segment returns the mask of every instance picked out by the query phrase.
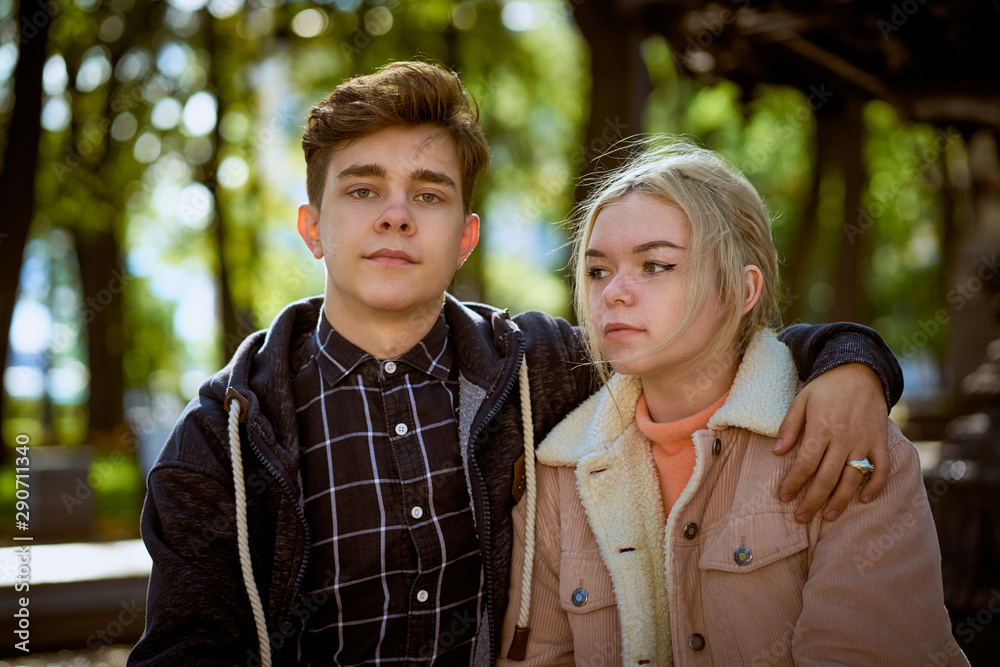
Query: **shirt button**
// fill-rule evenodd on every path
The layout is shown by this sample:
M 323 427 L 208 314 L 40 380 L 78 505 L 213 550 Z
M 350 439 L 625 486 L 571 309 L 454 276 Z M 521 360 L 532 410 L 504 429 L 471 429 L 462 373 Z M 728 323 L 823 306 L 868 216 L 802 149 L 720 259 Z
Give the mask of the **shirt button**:
M 415 519 L 420 519 L 423 514 L 423 509 L 419 506 L 414 506 L 411 511 L 411 516 Z
M 712 449 L 713 455 L 717 456 L 721 453 L 722 445 L 721 439 L 716 438 L 713 443 Z
M 384 372 L 388 374 L 392 374 L 396 371 L 397 365 L 392 361 L 386 361 L 383 366 Z
M 421 589 L 423 590 L 418 591 L 417 596 L 417 600 L 422 603 L 427 601 L 429 597 L 428 591 Z
M 688 522 L 683 529 L 683 534 L 685 538 L 690 540 L 695 538 L 698 532 L 698 525 L 693 522 Z
M 690 647 L 695 651 L 700 651 L 704 649 L 706 643 L 704 638 L 701 634 L 695 633 L 689 637 L 688 642 Z
M 405 423 L 400 423 L 395 426 L 395 433 L 400 436 L 404 436 L 408 432 L 408 428 Z
M 581 607 L 586 604 L 589 596 L 587 591 L 583 588 L 578 588 L 572 592 L 571 596 L 571 600 L 574 606 Z
M 745 566 L 751 563 L 752 557 L 752 551 L 744 546 L 742 546 L 734 551 L 734 560 L 738 566 Z

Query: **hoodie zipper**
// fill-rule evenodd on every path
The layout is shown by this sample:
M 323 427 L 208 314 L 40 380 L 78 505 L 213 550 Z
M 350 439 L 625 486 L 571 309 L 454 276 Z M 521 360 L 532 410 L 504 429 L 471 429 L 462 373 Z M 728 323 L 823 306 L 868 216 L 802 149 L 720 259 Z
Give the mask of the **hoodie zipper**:
M 304 529 L 305 541 L 306 546 L 303 552 L 302 563 L 293 585 L 291 596 L 287 608 L 279 626 L 279 628 L 292 616 L 295 599 L 305 573 L 309 554 L 308 546 L 310 537 L 309 527 L 301 507 L 299 506 L 297 497 L 293 497 L 291 488 L 285 479 L 263 454 L 261 450 L 255 443 L 252 437 L 249 437 L 249 429 L 250 421 L 248 417 L 247 423 L 248 441 L 252 449 L 258 458 L 286 492 L 287 497 L 291 499 Z M 285 643 L 283 638 L 281 649 Z
M 477 430 L 468 443 L 472 449 L 470 458 L 481 488 L 485 487 L 484 478 L 474 451 L 474 444 L 480 433 L 499 411 L 516 383 L 516 373 L 515 380 L 509 384 Z M 483 530 L 487 548 L 490 544 L 491 530 L 489 498 L 488 493 L 482 492 L 484 515 Z M 486 567 L 484 561 L 485 582 L 487 597 L 487 612 L 493 612 L 495 603 L 493 593 L 491 569 Z M 516 372 L 520 369 L 525 353 L 525 345 L 523 339 L 519 345 L 515 366 Z M 487 636 L 488 655 L 493 656 L 493 647 L 492 626 L 496 623 L 496 619 L 490 618 L 490 631 Z M 481 553 L 486 553 L 481 544 Z M 494 665 L 496 660 L 491 659 Z M 470 498 L 470 502 L 476 502 Z

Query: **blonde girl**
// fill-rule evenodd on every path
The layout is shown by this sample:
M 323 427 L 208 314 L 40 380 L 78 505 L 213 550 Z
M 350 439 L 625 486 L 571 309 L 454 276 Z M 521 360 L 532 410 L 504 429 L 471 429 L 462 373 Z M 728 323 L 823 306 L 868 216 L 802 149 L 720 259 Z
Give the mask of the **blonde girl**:
M 889 425 L 889 481 L 876 503 L 852 502 L 835 523 L 818 514 L 805 524 L 795 521 L 794 505 L 780 502 L 778 488 L 792 461 L 771 455 L 778 429 L 799 384 L 790 352 L 776 336 L 778 263 L 766 209 L 751 184 L 711 151 L 677 144 L 647 150 L 604 181 L 584 207 L 575 250 L 576 304 L 593 359 L 604 369 L 606 385 L 555 428 L 537 449 L 537 514 L 526 535 L 526 502 L 516 506 L 513 573 L 500 664 L 657 665 L 743 665 L 822 664 L 881 665 L 968 664 L 952 636 L 943 600 L 939 549 L 916 452 L 895 426 Z M 518 575 L 529 558 L 529 584 Z M 868 462 L 851 462 L 860 475 Z

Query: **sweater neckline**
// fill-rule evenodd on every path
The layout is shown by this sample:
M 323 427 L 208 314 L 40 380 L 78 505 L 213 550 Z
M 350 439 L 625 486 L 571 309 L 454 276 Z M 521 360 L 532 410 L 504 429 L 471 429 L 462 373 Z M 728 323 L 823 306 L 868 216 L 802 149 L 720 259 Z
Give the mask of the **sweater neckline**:
M 671 453 L 675 453 L 686 446 L 692 444 L 691 436 L 694 432 L 707 428 L 708 423 L 712 416 L 725 402 L 729 396 L 729 390 L 711 405 L 695 414 L 675 421 L 663 423 L 655 422 L 650 417 L 644 395 L 640 395 L 636 407 L 635 415 L 637 427 L 649 440 L 658 445 L 666 447 Z

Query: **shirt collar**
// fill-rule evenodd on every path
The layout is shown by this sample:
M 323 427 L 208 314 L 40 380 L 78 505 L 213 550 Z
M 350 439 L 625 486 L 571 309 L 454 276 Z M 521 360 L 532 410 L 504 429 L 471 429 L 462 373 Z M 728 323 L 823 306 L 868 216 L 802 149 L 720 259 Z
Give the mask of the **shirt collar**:
M 450 330 L 442 310 L 432 328 L 414 347 L 394 358 L 380 361 L 349 341 L 333 328 L 322 309 L 314 338 L 317 349 L 316 356 L 319 366 L 329 380 L 336 384 L 340 382 L 349 374 L 360 371 L 365 362 L 374 361 L 379 373 L 383 372 L 385 362 L 392 361 L 398 366 L 402 364 L 442 381 L 447 381 L 450 377 L 454 356 L 453 347 L 449 341 Z

